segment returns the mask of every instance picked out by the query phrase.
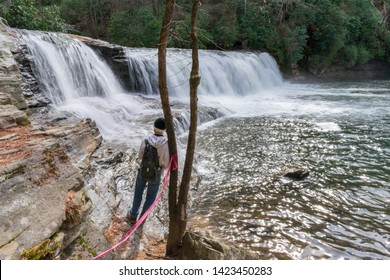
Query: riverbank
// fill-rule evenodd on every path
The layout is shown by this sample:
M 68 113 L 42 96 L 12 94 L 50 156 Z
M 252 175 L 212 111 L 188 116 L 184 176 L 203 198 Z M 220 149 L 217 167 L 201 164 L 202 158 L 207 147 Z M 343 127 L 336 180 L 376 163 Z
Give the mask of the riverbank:
M 15 30 L 8 34 L 2 33 L 2 55 L 0 95 L 2 113 L 0 123 L 3 130 L 0 139 L 0 150 L 2 157 L 0 168 L 1 204 L 2 209 L 0 217 L 1 231 L 5 233 L 0 241 L 0 258 L 14 259 L 21 258 L 89 259 L 117 243 L 128 229 L 124 218 L 131 202 L 136 171 L 136 151 L 142 135 L 149 132 L 152 123 L 161 108 L 157 99 L 121 94 L 118 100 L 128 100 L 140 107 L 145 105 L 146 110 L 134 112 L 127 106 L 103 107 L 119 95 L 104 96 L 95 95 L 90 98 L 81 95 L 71 100 L 74 106 L 80 109 L 80 102 L 87 100 L 85 108 L 91 109 L 95 101 L 102 108 L 107 110 L 95 115 L 101 121 L 111 120 L 111 113 L 120 113 L 109 124 L 110 128 L 120 122 L 125 124 L 123 129 L 114 132 L 121 137 L 121 145 L 106 141 L 93 118 L 78 117 L 68 108 L 59 112 L 43 94 L 32 68 L 37 66 Z M 160 258 L 164 253 L 168 216 L 167 203 L 159 203 L 143 228 L 143 234 L 136 236 L 123 248 L 108 255 L 106 259 Z M 127 76 L 128 66 L 121 46 L 112 46 L 108 43 L 99 41 L 95 49 L 109 62 L 110 67 L 103 67 L 106 76 L 113 68 L 115 76 Z M 238 102 L 247 99 L 248 103 L 243 108 L 248 113 L 248 104 L 257 104 L 252 109 L 263 114 L 279 112 L 286 103 L 286 99 L 279 103 L 278 96 L 269 96 L 263 100 L 260 95 L 257 100 L 239 95 L 233 105 L 237 109 Z M 233 250 L 233 255 L 224 255 L 225 247 L 205 236 L 195 238 L 207 241 L 198 248 L 211 249 L 209 257 L 191 255 L 186 258 L 242 258 L 241 254 Z M 174 102 L 171 107 L 175 112 L 175 129 L 181 133 L 188 129 L 188 112 L 182 103 Z M 216 185 L 216 177 L 211 177 L 208 182 L 202 182 L 204 177 L 196 176 L 191 187 L 191 199 L 198 199 L 205 189 L 199 188 L 199 183 L 203 183 L 205 188 Z M 201 107 L 200 113 L 202 124 L 225 116 L 213 102 L 214 107 Z M 62 35 L 46 34 L 45 40 L 39 41 L 42 33 L 29 34 L 45 46 Z M 202 148 L 211 146 L 216 138 L 234 127 L 242 127 L 242 123 L 234 124 L 211 136 L 212 143 L 204 144 Z M 306 112 L 298 93 L 297 104 L 288 103 L 287 110 L 292 107 Z M 77 60 L 89 70 L 100 60 Z M 244 135 L 242 130 L 222 137 L 221 141 L 233 135 L 240 135 L 240 146 Z M 273 120 L 265 118 L 256 123 L 273 125 Z M 267 127 L 263 125 L 254 129 L 249 128 L 248 133 L 251 137 L 257 130 Z M 283 124 L 260 136 L 270 135 L 280 127 L 288 127 Z M 317 115 L 319 106 L 308 106 Z M 191 213 L 199 206 L 190 202 Z M 279 73 L 268 67 L 269 72 L 279 77 Z M 218 57 L 220 63 L 232 57 Z M 227 158 L 223 157 L 211 166 L 215 166 Z M 96 84 L 100 80 L 94 76 L 90 79 Z M 218 145 L 210 154 L 225 145 Z M 94 41 L 88 40 L 88 45 L 93 47 Z M 287 122 L 288 126 L 295 127 L 295 123 Z M 243 174 L 239 173 L 235 178 L 241 178 Z M 311 91 L 304 89 L 305 96 Z M 259 158 L 263 159 L 267 149 Z M 154 74 L 151 67 L 148 74 Z M 191 247 L 189 252 L 198 250 Z M 222 168 L 230 165 L 230 160 Z M 232 171 L 241 172 L 235 167 Z M 234 202 L 237 196 L 228 201 Z M 162 201 L 168 201 L 165 195 Z M 333 128 L 339 129 L 336 123 Z M 222 197 L 226 202 L 225 193 Z M 74 44 L 76 50 L 79 44 Z M 50 69 L 45 65 L 44 70 Z
M 0 137 L 0 150 L 1 154 L 0 169 L 1 202 L 0 229 L 3 233 L 0 242 L 0 259 L 90 259 L 117 243 L 129 229 L 125 219 L 133 194 L 135 177 L 137 167 L 136 163 L 137 145 L 130 143 L 116 145 L 105 140 L 95 122 L 89 118 L 79 118 L 72 114 L 58 110 L 43 92 L 42 83 L 36 75 L 38 66 L 29 52 L 18 31 L 1 25 L 1 51 L 2 55 L 0 88 L 1 106 L 2 112 L 0 120 L 2 131 Z M 140 234 L 136 234 L 121 249 L 106 255 L 103 259 L 132 259 L 163 258 L 168 218 L 167 203 L 159 203 L 148 219 Z M 172 108 L 175 112 L 175 118 L 179 130 L 187 130 L 186 109 L 183 104 L 175 103 Z M 150 131 L 151 123 L 158 114 L 154 112 L 148 112 L 152 115 L 141 115 L 130 120 L 138 123 L 138 128 L 143 133 Z M 204 107 L 199 109 L 202 121 L 214 120 L 221 114 L 217 109 Z M 152 108 L 160 108 L 153 99 L 142 99 L 141 102 Z M 124 49 L 114 45 L 114 51 L 108 53 L 116 55 Z M 97 51 L 102 53 L 101 44 L 108 51 L 107 45 L 99 41 Z M 123 58 L 120 62 L 121 68 L 125 66 Z M 106 67 L 104 71 L 107 75 L 110 69 Z M 163 200 L 168 200 L 165 193 Z M 111 61 L 119 61 L 111 57 Z
M 330 66 L 322 69 L 318 69 L 310 71 L 306 69 L 299 69 L 298 67 L 290 69 L 282 68 L 281 69 L 284 79 L 292 82 L 307 83 L 324 83 L 342 81 L 357 81 L 380 80 L 386 80 L 390 79 L 390 63 L 387 61 L 379 59 L 373 59 L 365 64 L 352 67 L 352 68 L 340 66 Z

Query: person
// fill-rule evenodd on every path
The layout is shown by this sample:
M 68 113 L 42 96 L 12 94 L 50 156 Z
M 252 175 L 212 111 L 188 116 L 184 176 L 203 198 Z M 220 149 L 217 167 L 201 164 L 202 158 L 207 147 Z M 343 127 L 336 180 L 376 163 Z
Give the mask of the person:
M 159 173 L 157 177 L 154 181 L 145 181 L 141 174 L 141 170 L 139 167 L 137 174 L 134 194 L 132 206 L 127 214 L 127 219 L 130 224 L 136 224 L 139 215 L 140 218 L 149 208 L 153 203 L 156 198 L 159 189 L 161 178 L 169 164 L 169 154 L 168 141 L 164 134 L 166 127 L 164 118 L 157 118 L 154 123 L 154 133 L 150 135 L 144 140 L 141 143 L 139 150 L 138 158 L 142 160 L 145 150 L 147 140 L 149 144 L 157 149 L 159 170 Z M 145 201 L 140 216 L 139 212 L 145 188 L 146 190 L 147 188 Z

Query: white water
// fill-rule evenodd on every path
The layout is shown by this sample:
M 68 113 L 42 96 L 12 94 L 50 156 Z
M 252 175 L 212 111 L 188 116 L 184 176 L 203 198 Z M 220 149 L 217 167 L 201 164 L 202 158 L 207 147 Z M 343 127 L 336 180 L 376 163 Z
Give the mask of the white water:
M 209 51 L 199 50 L 200 73 L 202 78 L 199 88 L 199 96 L 206 96 L 231 97 L 237 96 L 258 95 L 284 83 L 275 60 L 268 53 L 231 52 Z M 157 51 L 152 49 L 127 49 L 127 55 L 129 63 L 130 75 L 130 79 L 135 85 L 136 90 L 145 94 L 157 94 Z M 188 95 L 189 89 L 188 81 L 191 68 L 191 51 L 186 50 L 170 49 L 167 54 L 167 74 L 170 93 L 177 98 L 184 98 Z
M 135 116 L 145 111 L 144 105 L 133 96 L 126 93 L 120 82 L 100 56 L 79 40 L 72 39 L 63 34 L 28 31 L 22 31 L 22 37 L 28 47 L 34 61 L 36 73 L 44 93 L 51 101 L 53 106 L 58 110 L 71 113 L 81 118 L 91 118 L 96 122 L 105 140 L 112 140 L 134 136 L 133 131 L 128 128 Z
M 381 85 L 377 88 L 370 88 L 358 83 L 352 83 L 341 89 L 339 86 L 328 85 L 294 84 L 284 81 L 275 60 L 268 53 L 200 51 L 200 66 L 201 82 L 198 93 L 200 105 L 223 109 L 230 116 L 281 116 L 322 115 L 325 119 L 318 125 L 319 129 L 327 131 L 338 130 L 336 123 L 330 125 L 330 116 L 354 112 L 360 114 L 375 114 L 378 107 L 371 106 L 371 102 L 378 102 L 379 107 L 388 89 L 385 85 Z M 135 92 L 157 98 L 157 51 L 149 49 L 127 49 L 127 55 L 129 63 L 130 80 L 134 85 Z M 168 51 L 167 66 L 170 94 L 176 99 L 188 103 L 188 79 L 191 67 L 191 51 L 173 49 Z M 371 96 L 376 98 L 370 99 L 370 104 L 358 101 Z
M 200 220 L 199 226 L 205 225 L 228 239 L 262 252 L 265 258 L 334 258 L 389 258 L 389 151 L 389 116 L 390 81 L 314 85 L 297 85 L 284 82 L 274 60 L 267 54 L 229 52 L 225 53 L 203 51 L 200 55 L 202 81 L 199 90 L 200 104 L 223 109 L 233 118 L 224 118 L 203 124 L 199 129 L 196 168 L 203 178 L 204 190 L 196 215 Z M 128 49 L 130 71 L 129 79 L 135 84 L 131 94 L 126 93 L 110 69 L 96 53 L 80 42 L 64 35 L 26 32 L 23 37 L 32 54 L 44 92 L 52 102 L 56 109 L 95 120 L 105 140 L 129 142 L 135 147 L 146 133 L 155 116 L 161 114 L 161 109 L 152 102 L 150 107 L 135 94 L 145 95 L 157 100 L 157 54 L 154 50 Z M 169 50 L 168 76 L 172 99 L 188 102 L 188 79 L 190 68 L 190 52 L 181 50 Z M 276 179 L 285 168 L 296 165 L 310 168 L 310 179 L 285 185 Z M 176 121 L 184 124 L 189 117 L 185 109 L 178 112 L 183 119 Z
M 200 50 L 199 55 L 201 82 L 198 91 L 200 105 L 224 109 L 232 113 L 240 112 L 246 114 L 262 111 L 258 106 L 268 100 L 282 100 L 281 96 L 285 95 L 286 91 L 280 88 L 285 84 L 275 60 L 268 53 L 231 52 L 209 51 Z M 150 49 L 127 49 L 127 55 L 129 63 L 130 80 L 134 85 L 134 91 L 152 96 L 156 96 L 158 92 L 157 81 L 157 51 Z M 186 50 L 170 49 L 167 54 L 167 72 L 169 91 L 174 98 L 183 102 L 188 102 L 189 84 L 188 80 L 191 68 L 191 51 Z
M 89 47 L 80 41 L 69 37 L 63 34 L 32 31 L 22 31 L 22 38 L 29 48 L 36 67 L 36 74 L 45 94 L 51 101 L 54 107 L 58 110 L 71 113 L 81 118 L 91 118 L 96 122 L 105 140 L 136 144 L 142 136 L 149 131 L 150 124 L 155 117 L 162 114 L 161 109 L 156 109 L 156 103 L 149 107 L 145 101 L 140 101 L 140 95 L 159 100 L 158 90 L 157 51 L 150 49 L 126 49 L 128 60 L 130 81 L 133 86 L 131 93 L 126 92 L 117 78 L 109 67 L 99 55 Z M 218 108 L 223 112 L 235 112 L 241 107 L 242 112 L 250 112 L 252 104 L 257 104 L 267 98 L 274 98 L 275 89 L 284 84 L 275 60 L 267 53 L 253 53 L 206 51 L 200 51 L 200 70 L 202 78 L 199 90 L 199 105 Z M 167 64 L 168 80 L 171 99 L 185 103 L 188 103 L 189 89 L 188 82 L 191 66 L 191 52 L 186 50 L 173 49 L 168 51 Z M 178 127 L 176 132 L 180 133 L 187 129 Z M 184 118 L 188 117 L 187 112 L 181 112 Z M 205 121 L 211 120 L 206 116 Z
M 22 37 L 30 51 L 36 67 L 36 71 L 44 92 L 56 109 L 71 113 L 81 118 L 91 118 L 96 122 L 105 140 L 136 144 L 145 133 L 149 133 L 151 124 L 154 118 L 163 113 L 159 107 L 157 60 L 157 50 L 126 48 L 128 60 L 130 81 L 133 86 L 132 93 L 127 93 L 110 68 L 98 54 L 79 40 L 73 39 L 63 34 L 32 31 L 22 31 Z M 374 90 L 358 84 L 351 84 L 343 89 L 323 86 L 291 84 L 284 82 L 275 60 L 269 54 L 263 53 L 204 51 L 200 50 L 200 72 L 202 77 L 198 95 L 200 105 L 219 109 L 222 114 L 233 116 L 286 116 L 309 115 L 324 116 L 317 126 L 319 130 L 330 131 L 339 130 L 338 123 L 332 123 L 331 116 L 354 112 L 358 114 L 378 114 L 382 109 L 384 93 L 388 92 L 387 86 L 379 86 Z M 171 99 L 187 103 L 189 98 L 189 87 L 188 82 L 191 66 L 191 52 L 187 50 L 169 49 L 167 59 L 167 67 L 169 87 Z M 185 124 L 189 113 L 181 109 L 182 122 L 177 122 L 177 132 L 181 133 L 186 129 Z M 145 100 L 141 101 L 140 94 L 157 101 L 149 106 Z M 355 102 L 370 96 L 370 103 Z M 207 116 L 202 123 L 212 121 L 213 116 Z

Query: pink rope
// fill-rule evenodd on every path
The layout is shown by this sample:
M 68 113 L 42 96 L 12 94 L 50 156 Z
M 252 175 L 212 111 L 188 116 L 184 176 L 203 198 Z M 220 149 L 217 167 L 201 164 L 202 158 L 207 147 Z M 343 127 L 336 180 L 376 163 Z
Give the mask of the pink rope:
M 164 178 L 163 187 L 161 191 L 155 200 L 152 204 L 148 209 L 133 226 L 125 235 L 121 240 L 121 241 L 109 249 L 103 252 L 97 256 L 92 259 L 94 260 L 99 259 L 108 253 L 117 248 L 121 245 L 128 240 L 128 239 L 136 230 L 143 222 L 156 205 L 161 198 L 166 187 L 168 182 L 169 175 L 171 170 L 175 170 L 179 167 L 178 166 L 176 159 L 179 155 L 175 154 L 171 156 L 170 160 L 165 177 Z

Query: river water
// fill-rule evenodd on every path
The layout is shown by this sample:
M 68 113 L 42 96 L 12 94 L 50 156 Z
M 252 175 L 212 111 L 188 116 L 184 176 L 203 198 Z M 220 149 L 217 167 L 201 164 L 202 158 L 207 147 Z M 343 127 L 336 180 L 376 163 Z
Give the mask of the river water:
M 228 101 L 231 110 L 237 109 L 232 115 L 218 121 L 213 125 L 208 124 L 201 128 L 198 137 L 198 171 L 203 177 L 203 193 L 192 222 L 199 227 L 211 230 L 220 237 L 257 252 L 265 259 L 390 259 L 390 80 L 352 83 L 343 82 L 311 85 L 286 84 L 275 90 L 275 95 L 251 102 L 235 100 Z M 298 181 L 282 176 L 293 170 L 306 170 L 310 172 L 307 178 Z
M 295 84 L 284 81 L 275 61 L 269 54 L 201 51 L 200 60 L 202 78 L 199 93 L 199 106 L 216 108 L 221 112 L 203 120 L 198 131 L 195 170 L 202 178 L 200 189 L 201 196 L 191 211 L 191 225 L 211 231 L 225 240 L 261 254 L 263 259 L 390 259 L 390 81 L 343 82 L 320 84 Z M 94 119 L 105 141 L 135 147 L 150 130 L 153 120 L 162 113 L 158 103 L 156 50 L 127 49 L 129 65 L 129 79 L 135 85 L 131 93 L 125 91 L 112 71 L 99 55 L 82 43 L 61 34 L 24 31 L 22 37 L 29 49 L 42 90 L 51 101 L 53 109 L 82 118 Z M 168 53 L 168 77 L 172 101 L 188 103 L 188 74 L 192 65 L 189 51 L 173 50 Z M 310 175 L 303 180 L 295 181 L 283 176 L 287 171 L 306 170 Z M 186 126 L 177 125 L 176 129 L 179 139 L 179 151 L 185 150 Z M 182 109 L 175 113 L 185 119 L 189 116 Z M 201 113 L 207 116 L 207 110 Z

